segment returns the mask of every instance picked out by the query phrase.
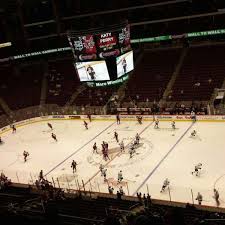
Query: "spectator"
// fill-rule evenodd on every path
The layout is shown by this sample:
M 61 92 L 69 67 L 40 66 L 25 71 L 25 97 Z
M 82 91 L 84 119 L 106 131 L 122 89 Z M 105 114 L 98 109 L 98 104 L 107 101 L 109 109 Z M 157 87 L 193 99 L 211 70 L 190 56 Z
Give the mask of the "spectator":
M 120 200 L 121 200 L 121 195 L 119 191 L 117 191 L 117 199 Z
M 143 200 L 145 208 L 147 208 L 148 204 L 147 203 L 147 199 L 144 193 L 143 198 Z
M 212 82 L 211 76 L 208 80 L 208 84 L 211 84 Z
M 142 197 L 141 191 L 139 194 L 137 191 L 137 196 L 140 203 L 141 205 L 142 203 L 142 198 L 141 195 Z
M 149 208 L 152 204 L 151 196 L 148 194 L 147 195 L 147 202 Z
M 194 85 L 194 87 L 199 87 L 201 85 L 200 82 L 196 82 Z
M 219 194 L 218 190 L 214 189 L 213 192 L 214 190 L 214 198 L 216 202 L 217 208 L 220 204 L 219 198 Z
M 8 177 L 6 177 L 4 173 L 1 173 L 0 178 L 0 190 L 7 188 L 10 184 L 11 186 L 11 181 L 12 180 L 8 179 Z

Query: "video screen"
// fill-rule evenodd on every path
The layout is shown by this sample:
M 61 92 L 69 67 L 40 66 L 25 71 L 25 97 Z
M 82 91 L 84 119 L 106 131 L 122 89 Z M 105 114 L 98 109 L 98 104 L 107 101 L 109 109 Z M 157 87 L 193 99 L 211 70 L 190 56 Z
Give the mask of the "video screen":
M 79 62 L 75 63 L 75 66 L 80 79 L 80 81 L 99 81 L 110 80 L 110 79 L 105 61 L 91 61 L 87 62 Z
M 117 76 L 118 78 L 131 71 L 134 69 L 133 55 L 133 51 L 131 51 L 127 52 L 127 53 L 120 56 L 116 58 L 117 68 Z

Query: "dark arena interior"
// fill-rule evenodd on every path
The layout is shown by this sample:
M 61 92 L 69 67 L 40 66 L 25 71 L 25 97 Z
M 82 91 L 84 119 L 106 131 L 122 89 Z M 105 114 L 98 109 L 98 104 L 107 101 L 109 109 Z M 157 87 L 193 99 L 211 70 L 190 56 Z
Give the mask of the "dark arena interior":
M 225 0 L 122 0 L 100 1 L 90 0 L 0 0 L 0 7 L 0 223 L 16 225 L 192 225 L 225 225 L 225 154 L 224 150 L 225 116 Z

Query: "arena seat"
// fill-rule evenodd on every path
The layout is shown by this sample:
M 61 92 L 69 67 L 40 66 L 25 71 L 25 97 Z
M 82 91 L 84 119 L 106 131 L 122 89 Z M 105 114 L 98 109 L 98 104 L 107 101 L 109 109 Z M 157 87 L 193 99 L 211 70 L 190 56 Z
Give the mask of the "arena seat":
M 1 85 L 0 94 L 12 110 L 14 110 L 40 104 L 41 81 L 43 74 L 40 68 L 40 63 L 30 64 L 23 64 L 16 66 L 17 68 L 10 66 L 1 67 L 1 72 L 0 70 L 1 75 L 7 75 L 5 76 L 1 76 L 1 82 L 0 80 Z
M 138 102 L 145 102 L 147 98 L 150 102 L 155 100 L 158 101 L 162 96 L 165 89 L 172 75 L 176 65 L 178 61 L 181 50 L 177 49 L 172 49 L 168 50 L 150 51 L 145 51 L 141 62 L 137 66 L 135 71 L 131 79 L 129 80 L 124 101 L 134 100 Z
M 224 79 L 225 63 L 225 45 L 222 46 L 213 46 L 195 47 L 191 47 L 189 50 L 180 73 L 176 80 L 171 93 L 171 100 L 176 101 L 205 101 L 209 100 L 213 92 L 214 88 L 221 88 Z
M 77 77 L 74 66 L 73 67 L 72 60 L 63 59 L 65 60 L 60 60 L 52 62 L 49 62 L 48 77 L 48 88 L 47 101 L 45 102 L 52 104 L 57 104 L 61 106 L 65 105 L 66 103 L 69 99 L 71 95 L 75 92 L 76 88 L 80 85 L 80 81 Z
M 118 85 L 114 85 L 116 86 L 103 87 L 99 87 L 87 88 L 86 90 L 79 94 L 75 102 L 75 104 L 81 106 L 79 105 L 102 106 L 106 104 L 111 96 L 117 91 L 118 87 Z

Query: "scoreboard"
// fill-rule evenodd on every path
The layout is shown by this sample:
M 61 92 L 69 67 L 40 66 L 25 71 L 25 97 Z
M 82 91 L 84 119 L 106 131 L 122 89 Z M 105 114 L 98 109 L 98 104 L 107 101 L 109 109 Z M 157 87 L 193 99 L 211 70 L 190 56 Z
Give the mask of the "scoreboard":
M 77 61 L 82 61 L 95 60 L 104 59 L 108 57 L 114 56 L 116 57 L 130 50 L 131 50 L 130 39 L 130 27 L 131 26 L 127 25 L 126 26 L 116 31 L 112 31 L 92 34 L 87 34 L 79 36 L 80 35 L 73 35 L 69 34 L 68 37 L 69 43 L 71 48 L 72 48 L 74 56 Z
M 101 29 L 85 31 L 72 31 L 68 32 L 68 37 L 69 43 L 73 53 L 75 59 L 74 66 L 80 81 L 84 82 L 93 83 L 115 81 L 122 78 L 133 69 L 133 53 L 131 48 L 130 35 L 130 27 L 128 23 L 124 23 L 116 26 Z

